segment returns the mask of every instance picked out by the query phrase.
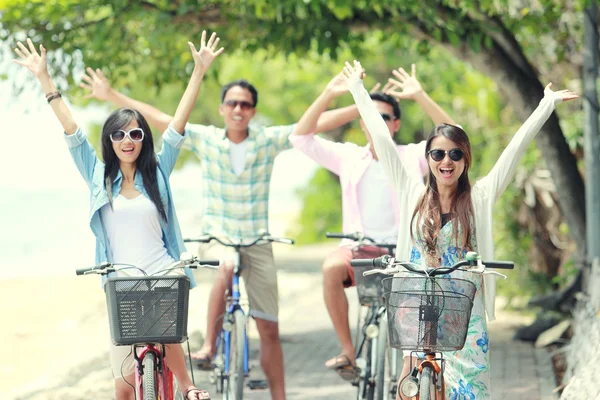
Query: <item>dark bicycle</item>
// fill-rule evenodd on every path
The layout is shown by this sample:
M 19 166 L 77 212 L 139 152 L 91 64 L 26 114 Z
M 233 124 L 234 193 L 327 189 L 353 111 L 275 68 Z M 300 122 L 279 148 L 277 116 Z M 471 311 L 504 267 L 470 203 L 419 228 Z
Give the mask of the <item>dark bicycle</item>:
M 356 364 L 360 371 L 358 378 L 351 383 L 358 387 L 357 400 L 371 400 L 396 399 L 396 385 L 399 373 L 398 368 L 398 351 L 389 347 L 387 338 L 388 334 L 387 321 L 383 299 L 383 289 L 381 282 L 384 277 L 376 275 L 363 276 L 364 272 L 374 268 L 372 264 L 362 264 L 354 260 L 350 263 L 354 269 L 354 273 L 358 298 L 360 304 L 357 328 L 355 338 Z M 357 249 L 367 246 L 385 249 L 381 254 L 394 254 L 396 245 L 387 243 L 379 243 L 361 233 L 344 234 L 340 233 L 326 233 L 327 238 L 349 239 L 353 241 Z

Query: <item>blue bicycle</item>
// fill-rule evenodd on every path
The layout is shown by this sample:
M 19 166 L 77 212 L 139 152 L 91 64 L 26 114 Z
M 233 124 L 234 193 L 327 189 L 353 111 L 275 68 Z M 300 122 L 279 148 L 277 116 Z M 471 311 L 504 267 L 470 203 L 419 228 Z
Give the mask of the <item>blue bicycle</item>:
M 232 289 L 226 300 L 226 307 L 221 331 L 217 339 L 217 349 L 213 361 L 214 368 L 211 374 L 211 381 L 215 382 L 217 393 L 223 393 L 223 400 L 241 400 L 243 396 L 243 391 L 245 379 L 249 374 L 249 346 L 247 334 L 247 318 L 241 305 L 240 278 L 242 272 L 245 267 L 240 264 L 240 249 L 251 247 L 255 245 L 276 242 L 288 244 L 295 244 L 292 239 L 274 237 L 265 232 L 252 242 L 247 243 L 235 242 L 212 236 L 205 236 L 193 239 L 187 238 L 184 242 L 208 243 L 214 240 L 224 246 L 235 248 L 235 253 L 233 261 L 234 267 L 232 279 Z

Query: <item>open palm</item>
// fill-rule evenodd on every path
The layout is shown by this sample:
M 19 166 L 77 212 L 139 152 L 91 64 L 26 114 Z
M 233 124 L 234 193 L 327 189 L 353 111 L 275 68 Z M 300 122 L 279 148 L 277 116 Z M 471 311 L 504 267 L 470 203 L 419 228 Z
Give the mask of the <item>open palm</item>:
M 195 46 L 190 42 L 188 42 L 191 50 L 195 65 L 205 71 L 207 70 L 216 57 L 224 51 L 223 47 L 217 50 L 217 46 L 220 40 L 216 35 L 214 31 L 208 40 L 208 44 L 206 41 L 206 31 L 202 32 L 200 49 L 196 50 Z
M 327 85 L 327 90 L 335 96 L 340 95 L 348 91 L 348 85 L 344 76 L 341 72 L 335 76 Z
M 410 76 L 403 68 L 398 68 L 397 70 L 393 70 L 392 73 L 396 79 L 389 78 L 385 88 L 384 87 L 384 92 L 394 97 L 399 100 L 404 99 L 413 99 L 418 95 L 423 92 L 422 86 L 416 77 L 416 68 L 415 64 L 412 64 L 411 68 L 411 72 Z
M 21 42 L 18 42 L 14 52 L 21 58 L 12 61 L 28 69 L 37 77 L 39 77 L 47 72 L 46 50 L 40 43 L 40 55 L 36 50 L 31 40 L 28 37 L 27 41 L 28 47 L 24 46 Z
M 551 89 L 552 85 L 551 81 L 544 89 L 544 95 L 547 96 L 551 96 L 554 98 L 559 98 L 563 101 L 567 101 L 577 99 L 579 96 L 575 93 L 569 90 L 566 90 L 554 91 Z
M 365 76 L 365 71 L 359 61 L 355 60 L 354 61 L 352 66 L 349 62 L 345 62 L 344 68 L 342 72 L 346 79 L 348 83 L 361 80 Z

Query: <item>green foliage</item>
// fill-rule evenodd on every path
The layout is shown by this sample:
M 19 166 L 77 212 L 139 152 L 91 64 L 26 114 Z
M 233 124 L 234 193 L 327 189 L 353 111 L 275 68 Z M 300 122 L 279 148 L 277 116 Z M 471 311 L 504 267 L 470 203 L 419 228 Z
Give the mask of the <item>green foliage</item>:
M 287 234 L 295 239 L 297 244 L 305 244 L 323 241 L 325 237 L 325 233 L 329 231 L 336 232 L 340 232 L 342 224 L 341 211 L 341 191 L 338 179 L 325 169 L 319 168 L 306 187 L 297 191 L 298 195 L 304 199 L 304 206 L 300 216 L 299 227 Z
M 416 63 L 418 76 L 428 93 L 462 125 L 470 136 L 475 157 L 471 175 L 473 181 L 488 172 L 519 125 L 509 104 L 499 99 L 499 86 L 463 60 L 457 59 L 438 45 L 467 49 L 476 53 L 491 53 L 511 42 L 525 55 L 524 62 L 534 65 L 542 77 L 552 77 L 557 87 L 569 83 L 571 89 L 577 89 L 578 65 L 572 61 L 580 57 L 582 30 L 579 16 L 584 1 L 544 0 L 526 7 L 507 0 L 303 0 L 212 0 L 200 2 L 193 0 L 90 0 L 83 2 L 76 0 L 0 0 L 0 39 L 11 46 L 27 37 L 49 49 L 49 60 L 62 89 L 70 87 L 71 99 L 81 102 L 81 92 L 74 83 L 79 82 L 84 65 L 106 70 L 114 87 L 137 99 L 151 103 L 167 113 L 173 113 L 189 77 L 191 62 L 187 41 L 198 43 L 202 29 L 218 31 L 226 50 L 206 77 L 190 122 L 219 125 L 223 122 L 217 112 L 220 99 L 220 87 L 229 81 L 243 77 L 255 84 L 259 91 L 258 122 L 268 124 L 289 124 L 297 120 L 335 73 L 339 72 L 344 60 L 360 59 L 367 70 L 366 87 L 388 80 L 391 69 Z M 539 281 L 528 273 L 527 252 L 532 240 L 518 227 L 515 216 L 522 199 L 517 189 L 510 186 L 495 208 L 496 258 L 514 259 L 519 267 L 511 280 L 499 288 L 512 296 L 524 290 L 536 290 Z M 321 240 L 327 230 L 341 230 L 341 202 L 337 178 L 320 169 L 307 188 L 299 192 L 306 204 L 295 235 L 300 243 Z M 434 127 L 417 104 L 404 100 L 401 104 L 403 119 L 397 139 L 400 143 L 419 141 Z M 581 111 L 575 108 L 566 113 L 563 108 L 562 127 L 572 150 L 582 144 Z M 540 164 L 539 151 L 531 147 L 521 164 L 530 170 Z M 356 122 L 346 133 L 345 139 L 364 144 L 364 138 Z M 350 95 L 336 101 L 336 106 L 352 104 Z M 190 161 L 190 154 L 184 154 L 179 163 Z M 11 76 L 11 71 L 3 72 L 2 77 Z M 13 55 L 0 54 L 5 60 Z
M 571 36 L 581 31 L 581 22 L 572 16 L 582 8 L 583 0 L 566 3 L 559 0 L 546 0 L 533 7 L 516 6 L 507 0 L 496 1 L 446 0 L 364 0 L 360 1 L 338 0 L 247 0 L 241 3 L 236 0 L 205 1 L 185 0 L 172 1 L 162 0 L 133 1 L 115 0 L 66 0 L 46 1 L 1 0 L 0 7 L 2 15 L 0 38 L 13 46 L 16 40 L 24 40 L 28 35 L 36 42 L 43 42 L 48 50 L 59 50 L 50 53 L 52 65 L 60 66 L 63 76 L 72 81 L 71 71 L 85 65 L 108 67 L 116 76 L 124 77 L 134 70 L 138 79 L 154 86 L 185 79 L 191 62 L 186 41 L 198 42 L 203 29 L 218 31 L 228 52 L 238 49 L 255 51 L 267 49 L 270 54 L 279 51 L 285 54 L 305 55 L 311 50 L 336 58 L 347 49 L 356 57 L 362 57 L 367 30 L 381 33 L 383 43 L 389 41 L 394 44 L 407 39 L 415 43 L 422 53 L 430 52 L 432 43 L 446 43 L 456 47 L 465 45 L 474 52 L 486 51 L 516 39 L 528 57 L 541 57 L 540 63 L 546 69 L 580 51 L 580 41 L 573 43 Z M 554 54 L 547 55 L 549 45 L 556 50 Z

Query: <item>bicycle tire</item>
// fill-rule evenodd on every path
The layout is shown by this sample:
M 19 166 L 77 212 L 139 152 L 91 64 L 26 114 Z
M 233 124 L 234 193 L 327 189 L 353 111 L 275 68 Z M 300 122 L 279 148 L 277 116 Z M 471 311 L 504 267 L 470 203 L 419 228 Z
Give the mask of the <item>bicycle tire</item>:
M 228 400 L 242 400 L 245 378 L 244 358 L 245 348 L 245 326 L 246 320 L 245 316 L 241 310 L 235 310 L 233 314 L 234 321 L 230 337 L 230 348 L 229 375 L 227 379 L 227 388 L 224 392 Z
M 419 386 L 419 400 L 431 400 L 431 388 L 432 370 L 429 366 L 425 366 L 421 372 Z
M 379 334 L 377 338 L 377 354 L 375 374 L 376 374 L 375 385 L 375 394 L 374 396 L 376 400 L 385 400 L 386 388 L 385 382 L 386 374 L 386 357 L 388 353 L 387 350 L 387 335 L 388 332 L 387 327 L 387 320 L 384 313 L 379 321 Z
M 143 362 L 143 374 L 142 378 L 143 384 L 143 390 L 144 400 L 155 400 L 158 398 L 156 376 L 156 361 L 155 363 L 156 358 L 155 354 L 149 351 L 145 354 Z
M 374 400 L 374 387 L 371 382 L 372 372 L 371 363 L 372 345 L 372 341 L 369 339 L 367 339 L 364 344 L 362 352 L 364 360 L 365 358 L 366 364 L 363 372 L 362 370 L 358 381 L 358 385 L 357 400 Z

